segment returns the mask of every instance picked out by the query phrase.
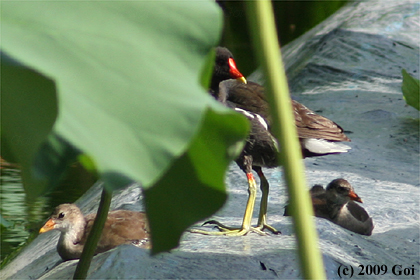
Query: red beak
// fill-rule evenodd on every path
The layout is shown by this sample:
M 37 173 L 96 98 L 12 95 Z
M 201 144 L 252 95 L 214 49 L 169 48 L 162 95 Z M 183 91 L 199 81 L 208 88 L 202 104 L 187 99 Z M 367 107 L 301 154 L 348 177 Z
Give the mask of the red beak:
M 363 203 L 362 199 L 353 191 L 350 191 L 349 195 L 347 195 L 351 198 L 350 199 L 358 202 Z
M 244 83 L 246 83 L 246 79 L 245 78 L 242 74 L 237 68 L 236 64 L 233 58 L 229 58 L 228 62 L 229 64 L 230 70 L 229 72 L 231 76 L 233 79 L 237 79 L 243 82 Z

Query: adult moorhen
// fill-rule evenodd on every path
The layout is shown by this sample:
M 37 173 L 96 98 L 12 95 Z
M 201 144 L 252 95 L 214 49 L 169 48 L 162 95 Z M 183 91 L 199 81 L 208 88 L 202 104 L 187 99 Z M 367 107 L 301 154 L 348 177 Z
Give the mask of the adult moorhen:
M 61 233 L 57 246 L 57 251 L 63 260 L 79 259 L 81 255 L 88 235 L 96 218 L 96 214 L 91 214 L 84 216 L 78 207 L 73 204 L 62 204 L 56 207 L 50 218 L 40 230 L 40 234 L 52 230 L 59 230 Z M 108 213 L 108 217 L 104 226 L 102 234 L 96 249 L 95 254 L 104 252 L 122 244 L 132 244 L 144 248 L 150 248 L 147 218 L 144 212 L 137 212 L 125 210 L 116 210 Z
M 374 227 L 372 219 L 363 207 L 354 202 L 355 201 L 362 203 L 361 198 L 355 193 L 353 188 L 347 180 L 340 178 L 341 179 L 336 179 L 329 183 L 326 190 L 320 185 L 316 185 L 310 190 L 315 216 L 326 219 L 344 228 L 356 233 L 370 236 Z M 286 206 L 284 215 L 288 216 L 290 211 L 289 206 Z
M 230 51 L 219 46 L 216 50 L 216 60 L 210 92 L 217 100 L 229 107 L 243 114 L 250 120 L 251 130 L 244 149 L 236 161 L 240 168 L 246 173 L 249 187 L 249 196 L 241 228 L 235 228 L 227 227 L 215 221 L 209 221 L 205 223 L 218 225 L 221 232 L 211 232 L 196 230 L 191 231 L 204 234 L 219 235 L 243 235 L 253 230 L 263 235 L 262 230 L 267 229 L 274 233 L 281 233 L 266 223 L 266 217 L 268 200 L 269 184 L 260 167 L 274 167 L 279 166 L 276 157 L 278 150 L 277 142 L 270 132 L 270 126 L 271 120 L 269 112 L 269 107 L 264 94 L 264 87 L 254 82 L 244 83 L 243 75 L 237 69 Z M 351 147 L 337 142 L 350 140 L 343 132 L 342 128 L 332 121 L 315 113 L 296 101 L 291 101 L 294 110 L 295 120 L 303 155 L 304 157 L 319 156 L 330 154 L 347 152 Z M 256 183 L 251 169 L 256 171 L 260 179 L 260 188 L 262 192 L 258 224 L 256 228 L 251 227 L 252 214 L 255 202 L 256 188 Z
M 237 68 L 236 63 L 231 52 L 227 48 L 221 47 L 216 47 L 216 54 L 214 68 L 209 92 L 217 99 L 217 97 L 219 90 L 219 86 L 220 82 L 230 79 L 237 79 L 241 81 L 246 84 L 247 82 L 245 78 L 242 74 Z

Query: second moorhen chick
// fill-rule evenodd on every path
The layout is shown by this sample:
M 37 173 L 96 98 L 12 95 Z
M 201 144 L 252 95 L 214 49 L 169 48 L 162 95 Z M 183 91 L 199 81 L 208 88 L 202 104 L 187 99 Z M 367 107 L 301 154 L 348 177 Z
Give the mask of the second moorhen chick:
M 197 232 L 205 234 L 243 235 L 252 230 L 262 234 L 262 230 L 266 228 L 275 233 L 280 233 L 266 223 L 266 217 L 268 200 L 269 184 L 262 171 L 262 167 L 278 167 L 276 157 L 278 150 L 278 145 L 270 130 L 270 120 L 269 107 L 264 94 L 264 87 L 256 83 L 243 83 L 243 76 L 237 69 L 230 51 L 219 46 L 216 50 L 216 62 L 210 92 L 217 100 L 229 107 L 243 114 L 250 120 L 251 130 L 245 146 L 241 154 L 236 161 L 240 168 L 246 173 L 249 187 L 249 196 L 241 228 L 235 229 L 225 226 L 215 221 L 206 222 L 212 224 L 217 224 L 222 233 L 193 230 Z M 300 103 L 292 101 L 298 135 L 304 157 L 319 156 L 330 154 L 347 152 L 351 147 L 337 142 L 350 140 L 343 132 L 342 128 L 332 121 L 315 113 Z M 260 187 L 262 194 L 258 224 L 256 228 L 252 228 L 250 223 L 255 202 L 256 183 L 252 173 L 252 169 L 256 171 L 261 180 Z M 233 77 L 231 71 L 235 73 L 234 78 L 237 80 L 227 80 Z M 220 82 L 217 89 L 216 82 Z
M 61 234 L 57 245 L 57 249 L 59 254 L 63 260 L 77 259 L 81 256 L 86 240 L 96 218 L 96 214 L 91 214 L 84 216 L 78 207 L 74 204 L 62 204 L 56 207 L 50 218 L 40 230 L 40 234 L 52 230 L 59 230 Z M 122 244 L 132 244 L 144 248 L 150 248 L 149 240 L 148 225 L 145 213 L 125 210 L 116 210 L 108 213 L 108 217 L 104 226 L 102 234 L 97 246 L 95 254 L 104 252 Z
M 370 236 L 374 227 L 372 219 L 363 207 L 354 202 L 355 201 L 362 203 L 361 198 L 355 193 L 353 188 L 347 180 L 340 178 L 341 179 L 336 179 L 329 183 L 325 190 L 321 185 L 316 185 L 311 188 L 310 193 L 311 194 L 315 217 L 324 218 L 346 229 L 359 234 Z M 289 206 L 286 206 L 284 215 L 288 216 L 290 211 Z

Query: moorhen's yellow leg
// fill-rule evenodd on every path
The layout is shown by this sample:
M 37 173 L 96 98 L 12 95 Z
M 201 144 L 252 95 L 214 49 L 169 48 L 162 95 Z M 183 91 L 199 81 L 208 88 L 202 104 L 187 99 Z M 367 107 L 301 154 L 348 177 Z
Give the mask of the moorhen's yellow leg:
M 282 233 L 273 227 L 267 224 L 266 218 L 267 214 L 268 204 L 269 184 L 268 181 L 263 173 L 261 168 L 255 168 L 260 179 L 260 188 L 262 192 L 262 196 L 261 199 L 259 216 L 258 223 L 256 228 L 262 231 L 265 229 L 267 229 L 273 233 L 276 234 L 280 234 Z
M 212 232 L 200 230 L 192 229 L 191 228 L 190 232 L 203 234 L 210 235 L 215 235 L 238 236 L 242 236 L 246 234 L 251 231 L 256 232 L 261 235 L 266 235 L 260 229 L 251 227 L 251 222 L 256 196 L 257 187 L 255 179 L 252 172 L 247 173 L 248 185 L 248 192 L 249 194 L 244 216 L 242 226 L 241 228 L 236 228 L 228 227 L 216 221 L 209 221 L 204 224 L 216 224 L 220 232 Z

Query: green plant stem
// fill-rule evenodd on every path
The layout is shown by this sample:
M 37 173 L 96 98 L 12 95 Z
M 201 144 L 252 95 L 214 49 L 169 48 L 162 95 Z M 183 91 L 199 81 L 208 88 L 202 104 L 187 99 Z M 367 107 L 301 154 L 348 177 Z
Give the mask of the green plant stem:
M 96 218 L 91 231 L 87 239 L 85 246 L 73 277 L 73 279 L 86 279 L 89 267 L 97 246 L 97 244 L 101 236 L 103 228 L 107 218 L 109 210 L 112 197 L 112 192 L 107 191 L 104 187 L 102 194 L 100 204 L 98 209 Z
M 281 149 L 279 160 L 285 171 L 285 177 L 289 193 L 291 206 L 299 211 L 292 211 L 292 215 L 296 234 L 301 265 L 305 279 L 325 279 L 325 273 L 319 248 L 317 234 L 315 230 L 312 205 L 306 185 L 301 152 L 292 109 L 287 80 L 281 58 L 280 48 L 278 41 L 271 2 L 266 0 L 246 2 L 248 15 L 254 48 L 265 73 L 267 89 L 265 93 L 270 104 L 270 108 L 273 118 L 273 128 L 275 136 L 279 140 Z

